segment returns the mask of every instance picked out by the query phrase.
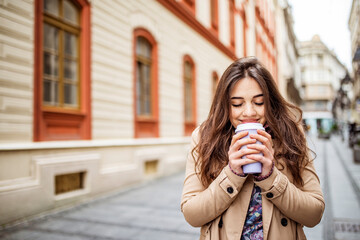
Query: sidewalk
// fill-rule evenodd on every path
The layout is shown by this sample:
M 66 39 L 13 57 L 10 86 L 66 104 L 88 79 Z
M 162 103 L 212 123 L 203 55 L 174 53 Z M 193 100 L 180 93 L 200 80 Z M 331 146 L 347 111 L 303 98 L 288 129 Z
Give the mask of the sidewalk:
M 0 239 L 7 240 L 28 240 L 32 239 L 41 240 L 89 240 L 93 239 L 100 240 L 111 240 L 115 239 L 126 240 L 157 240 L 161 239 L 182 240 L 191 240 L 198 239 L 199 229 L 193 228 L 186 223 L 180 209 L 181 192 L 184 173 L 182 172 L 175 175 L 155 180 L 108 197 L 100 199 L 94 201 L 59 213 L 50 215 L 44 218 L 32 221 L 4 231 L 0 233 Z
M 329 160 L 329 180 L 331 199 L 331 204 L 333 216 L 333 221 L 334 235 L 336 240 L 360 240 L 360 164 L 356 164 L 353 160 L 352 150 L 348 146 L 346 141 L 342 142 L 339 137 L 336 136 L 331 138 L 331 144 L 329 147 L 328 162 Z
M 321 140 L 314 138 L 309 138 L 309 146 L 316 152 L 317 156 L 315 160 L 315 167 L 320 179 L 326 204 L 325 212 L 320 224 L 314 228 L 304 228 L 307 236 L 309 240 L 316 240 L 320 239 L 329 240 L 360 240 L 360 193 L 359 189 L 360 185 L 360 165 L 354 163 L 351 150 L 347 145 L 346 141 L 343 142 L 339 136 L 332 136 L 330 140 Z
M 123 240 L 149 240 L 153 239 L 190 240 L 199 239 L 199 229 L 191 227 L 185 220 L 180 210 L 180 203 L 184 171 L 174 175 L 155 180 L 79 206 L 13 227 L 0 232 L 0 239 L 9 240 L 28 240 L 32 239 L 43 240 L 83 240 L 87 239 L 108 240 L 118 239 Z M 309 240 L 360 240 L 360 164 L 355 164 L 352 159 L 352 153 L 345 142 L 341 141 L 340 137 L 333 136 L 330 140 L 309 139 L 309 145 L 316 153 L 315 167 L 320 179 L 326 203 L 325 213 L 320 224 L 313 228 L 305 228 L 305 232 Z

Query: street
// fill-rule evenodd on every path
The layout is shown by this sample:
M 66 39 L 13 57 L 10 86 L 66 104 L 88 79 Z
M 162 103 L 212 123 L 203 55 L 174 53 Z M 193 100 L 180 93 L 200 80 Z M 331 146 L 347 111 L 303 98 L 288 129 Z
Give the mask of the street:
M 349 149 L 346 141 L 341 141 L 340 136 L 332 136 L 330 140 L 321 140 L 314 138 L 309 138 L 309 146 L 316 152 L 317 156 L 315 160 L 315 166 L 320 179 L 326 204 L 324 215 L 320 224 L 314 228 L 305 228 L 305 232 L 309 240 L 315 240 L 319 239 L 330 240 L 334 239 L 339 240 L 360 240 L 360 234 L 360 164 L 354 164 L 351 148 Z
M 120 239 L 129 240 L 142 239 L 146 240 L 155 239 L 185 240 L 198 239 L 200 229 L 192 227 L 186 223 L 180 210 L 180 201 L 184 171 L 174 175 L 165 177 L 125 189 L 121 191 L 56 213 L 52 213 L 6 229 L 0 232 L 0 239 L 28 240 L 33 239 L 69 240 L 92 239 Z M 355 164 L 352 159 L 352 153 L 345 142 L 341 141 L 340 136 L 332 136 L 330 140 L 321 140 L 314 138 L 309 138 L 309 145 L 316 153 L 315 166 L 320 179 L 326 203 L 326 209 L 321 223 L 313 228 L 305 228 L 305 232 L 309 240 L 336 240 L 360 240 L 360 164 Z

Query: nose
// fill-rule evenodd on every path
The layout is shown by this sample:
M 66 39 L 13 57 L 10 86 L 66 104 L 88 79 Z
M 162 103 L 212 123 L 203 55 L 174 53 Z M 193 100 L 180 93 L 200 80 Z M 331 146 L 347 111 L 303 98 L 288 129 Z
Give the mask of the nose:
M 245 117 L 254 116 L 256 115 L 256 111 L 255 110 L 251 104 L 246 104 L 245 107 L 244 113 L 243 113 Z

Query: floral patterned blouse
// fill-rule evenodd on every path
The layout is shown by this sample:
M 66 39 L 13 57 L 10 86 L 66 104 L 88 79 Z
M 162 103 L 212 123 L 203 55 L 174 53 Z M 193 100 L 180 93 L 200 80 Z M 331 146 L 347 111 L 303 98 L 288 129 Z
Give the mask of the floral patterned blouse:
M 248 211 L 244 225 L 241 240 L 262 240 L 263 238 L 263 232 L 262 211 L 262 207 L 261 188 L 256 185 L 254 185 L 254 186 L 250 202 Z

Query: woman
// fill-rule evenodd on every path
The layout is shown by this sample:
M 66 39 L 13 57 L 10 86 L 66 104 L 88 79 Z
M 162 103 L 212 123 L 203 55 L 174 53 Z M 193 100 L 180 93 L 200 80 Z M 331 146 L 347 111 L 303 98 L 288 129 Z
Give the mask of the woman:
M 306 239 L 303 230 L 303 226 L 312 227 L 320 222 L 325 206 L 323 197 L 318 178 L 315 171 L 301 123 L 301 109 L 285 101 L 280 94 L 270 73 L 253 57 L 239 59 L 231 64 L 220 79 L 208 117 L 192 134 L 192 150 L 188 157 L 182 197 L 181 208 L 186 220 L 194 227 L 201 227 L 201 239 L 266 239 L 270 240 L 287 239 Z M 248 138 L 243 138 L 248 132 L 235 133 L 236 125 L 247 122 L 257 122 L 264 125 L 266 131 L 259 130 Z M 262 173 L 257 175 L 247 175 L 243 173 L 242 166 L 257 161 L 262 163 Z M 243 145 L 247 145 L 247 149 L 240 149 Z M 259 140 L 263 145 L 254 143 Z

